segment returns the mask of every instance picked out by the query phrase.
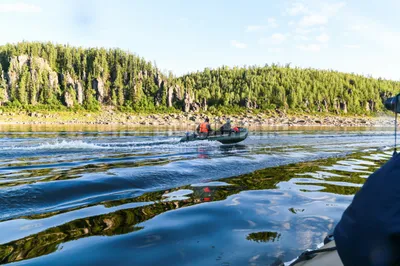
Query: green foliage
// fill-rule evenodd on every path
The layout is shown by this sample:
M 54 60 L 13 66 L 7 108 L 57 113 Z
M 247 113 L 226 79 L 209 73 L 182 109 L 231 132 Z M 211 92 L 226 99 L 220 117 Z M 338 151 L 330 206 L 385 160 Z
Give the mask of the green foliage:
M 27 88 L 29 76 L 30 76 L 28 67 L 26 66 L 24 66 L 23 70 L 20 77 L 19 83 L 19 87 L 17 93 L 17 98 L 20 103 L 24 105 L 26 105 L 28 102 L 28 97 Z
M 6 100 L 7 100 L 6 93 L 7 87 L 6 82 L 3 76 L 3 73 L 2 66 L 0 63 L 0 105 L 1 107 Z
M 383 103 L 384 99 L 398 93 L 400 89 L 400 83 L 398 82 L 327 70 L 303 69 L 273 64 L 262 67 L 253 66 L 241 68 L 237 67 L 229 68 L 225 66 L 215 69 L 207 69 L 176 78 L 169 72 L 166 76 L 158 70 L 156 66 L 135 55 L 116 49 L 70 47 L 66 45 L 57 45 L 50 43 L 23 42 L 0 46 L 0 103 L 10 100 L 9 106 L 47 105 L 58 106 L 65 102 L 65 92 L 69 89 L 75 90 L 75 104 L 81 95 L 83 99 L 82 107 L 90 111 L 100 110 L 103 105 L 112 105 L 123 111 L 142 112 L 163 112 L 167 110 L 182 110 L 185 105 L 184 94 L 189 95 L 190 101 L 203 108 L 207 105 L 209 112 L 215 114 L 225 114 L 241 113 L 249 109 L 266 112 L 277 109 L 290 113 L 373 114 L 384 110 Z M 80 85 L 83 89 L 78 93 L 77 89 Z M 10 75 L 2 75 L 3 70 Z
M 195 101 L 201 102 L 201 98 L 206 97 L 211 113 L 216 110 L 228 112 L 236 107 L 259 109 L 264 111 L 276 109 L 299 112 L 331 112 L 337 114 L 343 114 L 347 113 L 358 114 L 373 113 L 383 111 L 383 103 L 384 99 L 393 95 L 400 91 L 400 83 L 398 82 L 333 71 L 329 71 L 310 69 L 290 68 L 290 66 L 268 65 L 262 67 L 253 66 L 245 68 L 233 68 L 223 67 L 212 70 L 206 69 L 202 72 L 191 73 L 178 79 L 185 84 L 186 90 L 195 91 Z
M 85 92 L 85 100 L 83 105 L 86 110 L 94 112 L 99 111 L 101 110 L 101 106 L 99 102 L 95 99 L 94 94 L 95 96 L 95 91 L 92 89 L 87 89 Z
M 6 89 L 4 87 L 0 87 L 0 106 L 2 106 L 2 105 L 6 100 Z
M 131 109 L 154 109 L 155 104 L 154 100 L 159 89 L 155 82 L 155 76 L 160 74 L 162 79 L 166 78 L 154 68 L 152 64 L 137 56 L 118 49 L 87 49 L 72 47 L 65 45 L 57 45 L 50 43 L 22 42 L 15 44 L 7 44 L 0 47 L 0 102 L 2 102 L 2 92 L 5 82 L 1 74 L 3 68 L 7 73 L 12 73 L 16 80 L 11 79 L 9 90 L 11 102 L 8 106 L 21 106 L 41 104 L 50 105 L 59 105 L 64 103 L 65 92 L 71 88 L 76 89 L 76 84 L 82 84 L 84 102 L 81 106 L 90 111 L 100 110 L 102 105 L 112 104 L 118 107 L 125 106 L 130 99 Z M 29 59 L 25 62 L 19 58 L 19 56 Z M 99 81 L 94 89 L 93 80 Z M 76 102 L 78 97 L 78 93 L 75 92 Z

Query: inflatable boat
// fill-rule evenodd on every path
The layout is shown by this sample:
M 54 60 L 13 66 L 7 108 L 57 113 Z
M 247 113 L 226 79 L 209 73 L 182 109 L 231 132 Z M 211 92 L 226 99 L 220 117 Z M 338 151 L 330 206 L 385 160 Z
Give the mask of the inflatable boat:
M 240 142 L 246 139 L 248 135 L 248 130 L 245 128 L 238 128 L 238 132 L 224 132 L 222 135 L 219 131 L 214 131 L 208 134 L 194 133 L 190 134 L 188 131 L 185 136 L 181 138 L 180 142 L 186 142 L 204 140 L 213 141 L 217 141 L 223 144 L 232 144 Z

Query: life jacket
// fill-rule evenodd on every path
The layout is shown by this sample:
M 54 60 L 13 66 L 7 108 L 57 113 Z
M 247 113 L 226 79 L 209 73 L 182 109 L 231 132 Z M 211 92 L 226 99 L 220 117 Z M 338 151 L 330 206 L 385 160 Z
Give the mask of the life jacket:
M 208 123 L 206 122 L 204 122 L 200 124 L 200 133 L 208 133 Z
M 233 130 L 235 132 L 239 132 L 239 128 L 238 127 L 234 127 Z

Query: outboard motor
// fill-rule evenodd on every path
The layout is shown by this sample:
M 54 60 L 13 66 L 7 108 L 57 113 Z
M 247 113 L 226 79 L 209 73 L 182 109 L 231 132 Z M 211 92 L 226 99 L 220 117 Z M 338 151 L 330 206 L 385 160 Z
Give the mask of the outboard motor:
M 400 94 L 394 97 L 388 98 L 384 103 L 385 108 L 396 113 L 400 113 Z

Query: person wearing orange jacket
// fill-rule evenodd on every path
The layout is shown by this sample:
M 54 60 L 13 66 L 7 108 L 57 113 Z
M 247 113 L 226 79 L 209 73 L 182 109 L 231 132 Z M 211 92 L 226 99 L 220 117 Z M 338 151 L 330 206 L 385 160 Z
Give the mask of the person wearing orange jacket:
M 197 130 L 200 134 L 201 135 L 207 135 L 207 137 L 212 130 L 211 127 L 209 123 L 209 119 L 207 117 L 204 122 L 200 124 L 197 128 Z

